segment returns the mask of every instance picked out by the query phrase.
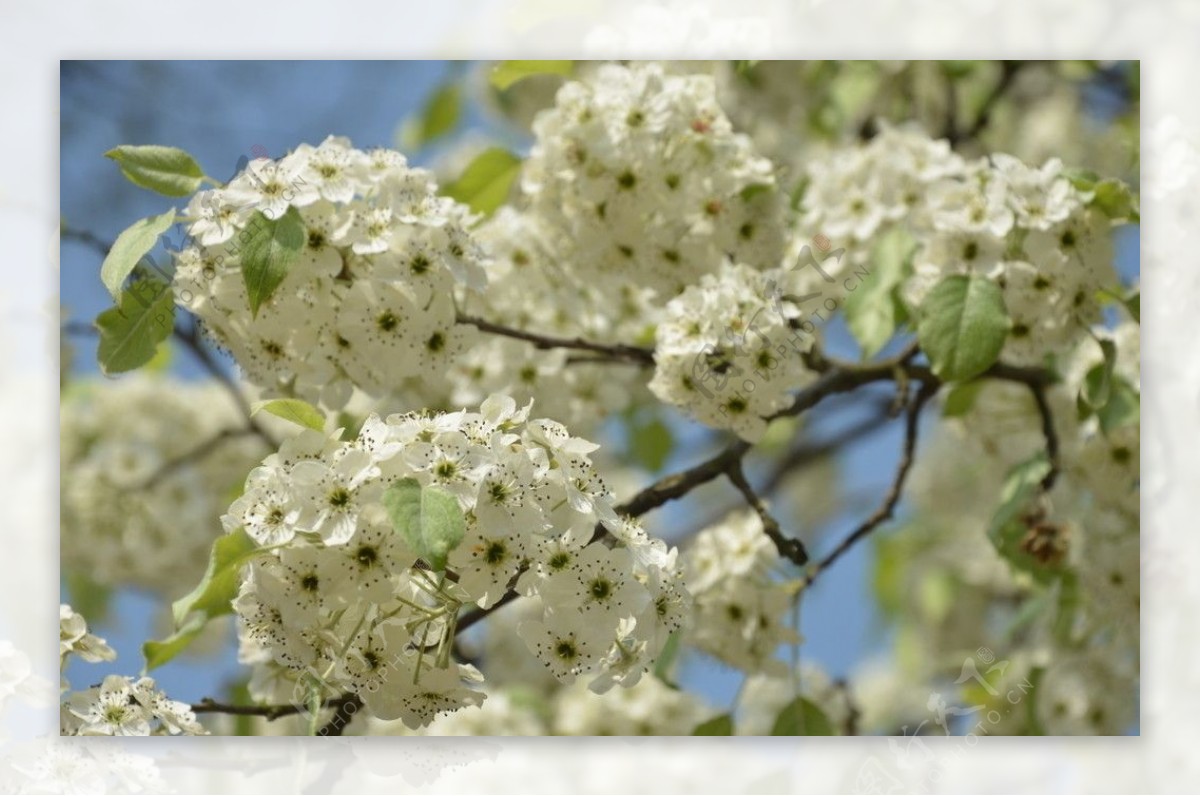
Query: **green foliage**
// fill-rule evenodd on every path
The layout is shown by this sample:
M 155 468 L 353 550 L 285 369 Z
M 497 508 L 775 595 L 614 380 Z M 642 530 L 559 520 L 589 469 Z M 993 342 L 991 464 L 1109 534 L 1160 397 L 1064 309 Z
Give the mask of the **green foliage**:
M 420 149 L 451 132 L 458 126 L 462 113 L 462 91 L 459 83 L 451 81 L 444 84 L 435 91 L 426 102 L 418 117 L 405 125 L 402 137 L 405 148 Z
M 1047 583 L 1059 577 L 1064 570 L 1061 562 L 1042 561 L 1034 557 L 1025 547 L 1025 541 L 1032 531 L 1027 516 L 1042 481 L 1050 471 L 1050 463 L 1043 451 L 1030 459 L 1014 467 L 1007 476 L 1001 495 L 1001 502 L 988 530 L 988 537 L 999 554 L 1015 569 L 1032 575 L 1038 582 Z
M 805 697 L 797 697 L 782 710 L 774 723 L 771 734 L 775 736 L 831 736 L 836 734 L 829 719 L 819 707 Z
M 155 356 L 157 347 L 170 336 L 174 326 L 174 304 L 173 295 L 168 285 L 154 278 L 147 278 L 138 281 L 128 289 L 120 293 L 117 306 L 103 312 L 96 318 L 95 325 L 99 331 L 98 359 L 103 374 L 110 375 L 133 370 L 151 361 Z
M 733 722 L 732 717 L 728 714 L 722 714 L 699 724 L 692 732 L 692 736 L 729 736 L 733 735 Z
M 871 252 L 871 274 L 846 298 L 845 311 L 848 327 L 861 346 L 864 360 L 873 357 L 893 335 L 898 325 L 896 290 L 908 274 L 916 245 L 911 235 L 898 224 L 882 235 L 874 245 Z
M 1140 291 L 1135 291 L 1123 300 L 1123 304 L 1133 319 L 1140 324 Z
M 669 426 L 655 413 L 648 416 L 633 415 L 630 419 L 627 432 L 628 438 L 629 453 L 634 461 L 653 474 L 662 469 L 674 446 L 674 439 Z
M 101 280 L 114 299 L 118 299 L 125 281 L 145 255 L 153 248 L 162 234 L 175 223 L 175 210 L 173 208 L 162 215 L 141 219 L 120 233 L 103 262 L 101 268 Z
M 681 635 L 678 630 L 670 634 L 659 655 L 655 662 L 653 673 L 656 678 L 673 688 L 677 687 L 670 675 L 680 651 L 681 645 Z
M 289 398 L 260 401 L 252 405 L 251 410 L 252 415 L 260 411 L 264 411 L 301 426 L 319 431 L 324 430 L 324 417 L 318 409 L 305 401 L 298 399 Z
M 536 75 L 557 75 L 568 78 L 574 71 L 574 62 L 570 60 L 508 60 L 500 62 L 492 67 L 489 78 L 491 85 L 502 91 L 506 90 L 517 82 Z
M 175 626 L 174 634 L 161 641 L 148 641 L 142 646 L 147 670 L 155 668 L 174 658 L 195 639 L 212 618 L 233 612 L 232 601 L 237 595 L 240 571 L 243 565 L 259 552 L 253 540 L 241 529 L 233 533 L 223 535 L 214 542 L 206 571 L 201 581 L 189 594 L 173 603 L 172 609 Z
M 982 373 L 997 361 L 1011 325 L 1000 288 L 993 282 L 981 276 L 954 275 L 945 278 L 936 285 L 922 303 L 918 331 L 921 348 L 929 358 L 935 374 L 946 381 L 964 381 Z
M 1087 409 L 1094 412 L 1104 407 L 1108 402 L 1112 394 L 1112 386 L 1116 356 L 1116 345 L 1110 340 L 1097 340 L 1103 352 L 1103 362 L 1090 369 L 1085 376 L 1078 398 Z
M 506 202 L 512 185 L 520 170 L 521 160 L 514 154 L 502 148 L 491 147 L 479 154 L 466 168 L 459 178 L 442 189 L 444 194 L 467 205 L 475 212 L 489 215 Z
M 277 219 L 269 219 L 260 211 L 255 212 L 243 233 L 242 248 L 240 252 L 242 271 L 252 312 L 256 316 L 259 309 L 271 296 L 285 278 L 291 265 L 305 244 L 306 230 L 302 219 L 296 207 L 289 207 L 288 211 Z
M 1126 220 L 1132 222 L 1140 222 L 1140 215 L 1138 199 L 1129 186 L 1119 180 L 1111 179 L 1104 179 L 1095 186 L 1092 204 L 1103 212 L 1112 220 Z
M 401 534 L 411 549 L 435 571 L 444 571 L 450 552 L 461 542 L 465 531 L 465 518 L 457 500 L 454 496 L 436 487 L 422 487 L 416 479 L 405 478 L 390 486 L 383 494 L 382 501 L 395 530 Z
M 172 197 L 188 196 L 198 190 L 206 177 L 202 169 L 190 154 L 178 148 L 152 145 L 140 146 L 122 145 L 109 151 L 104 155 L 117 163 L 125 177 L 138 186 Z
M 980 392 L 984 386 L 984 381 L 975 380 L 958 384 L 951 388 L 945 400 L 943 411 L 943 417 L 956 417 L 968 414 L 971 410 Z
M 1100 408 L 1096 412 L 1102 431 L 1107 434 L 1127 425 L 1139 423 L 1140 419 L 1140 395 L 1138 391 L 1130 382 L 1119 376 L 1113 376 L 1108 401 Z

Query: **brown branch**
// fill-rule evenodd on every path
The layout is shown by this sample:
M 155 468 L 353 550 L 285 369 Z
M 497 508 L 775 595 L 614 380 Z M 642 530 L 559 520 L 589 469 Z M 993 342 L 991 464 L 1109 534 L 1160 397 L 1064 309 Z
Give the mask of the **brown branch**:
M 458 323 L 474 326 L 481 331 L 527 342 L 540 350 L 564 349 L 590 352 L 597 356 L 589 358 L 585 361 L 623 361 L 651 367 L 654 365 L 653 351 L 648 348 L 619 343 L 609 344 L 598 343 L 578 338 L 561 338 L 544 335 L 504 326 L 493 322 L 467 315 L 460 314 L 457 319 Z
M 352 720 L 354 716 L 363 705 L 362 701 L 358 694 L 350 694 L 334 703 L 334 713 L 327 723 L 317 731 L 316 735 L 322 737 L 341 736 L 346 728 Z
M 746 501 L 759 517 L 765 533 L 775 546 L 780 555 L 798 566 L 802 566 L 809 562 L 809 556 L 803 543 L 800 539 L 784 535 L 777 520 L 772 516 L 760 497 L 753 489 L 746 478 L 739 458 L 726 471 L 727 478 L 742 494 Z
M 189 706 L 193 713 L 200 714 L 212 713 L 242 716 L 257 716 L 272 721 L 282 717 L 298 714 L 307 710 L 307 706 L 302 704 L 270 705 L 235 705 L 218 702 L 210 698 L 204 698 L 197 703 Z M 344 695 L 326 700 L 321 707 L 339 709 L 348 702 L 358 701 L 358 694 L 344 694 Z
M 914 461 L 921 410 L 940 388 L 940 383 L 933 381 L 925 381 L 916 396 L 909 404 L 907 411 L 903 452 L 891 485 L 879 507 L 831 552 L 811 567 L 807 577 L 806 587 L 857 543 L 892 517 L 902 494 L 903 488 Z
M 79 230 L 62 226 L 60 230 L 60 239 L 81 244 L 92 249 L 103 257 L 107 257 L 113 245 L 93 233 L 85 230 Z
M 251 408 L 238 386 L 237 382 L 226 372 L 204 344 L 200 334 L 198 322 L 195 322 L 185 329 L 177 325 L 173 331 L 173 337 L 181 343 L 193 356 L 224 388 L 238 406 L 246 420 L 248 430 L 258 436 L 273 450 L 279 448 L 279 443 L 252 415 Z
M 999 79 L 991 91 L 984 100 L 974 120 L 966 130 L 959 131 L 956 124 L 949 132 L 946 137 L 951 146 L 957 146 L 962 143 L 975 139 L 980 135 L 990 122 L 996 106 L 1012 86 L 1018 73 L 1030 62 L 1005 60 L 1000 62 L 1001 74 Z
M 194 462 L 202 459 L 214 451 L 225 441 L 245 436 L 256 434 L 255 430 L 247 426 L 242 428 L 226 428 L 208 440 L 168 461 L 161 467 L 140 483 L 126 488 L 126 491 L 137 491 L 151 488 L 176 471 Z

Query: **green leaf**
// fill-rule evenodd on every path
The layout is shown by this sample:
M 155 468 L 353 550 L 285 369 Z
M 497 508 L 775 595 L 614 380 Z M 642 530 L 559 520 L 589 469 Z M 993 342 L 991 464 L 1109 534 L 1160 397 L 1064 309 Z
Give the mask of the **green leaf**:
M 207 619 L 203 614 L 194 613 L 187 618 L 183 626 L 166 638 L 160 641 L 147 641 L 142 646 L 142 652 L 146 663 L 144 668 L 148 671 L 154 669 L 168 662 L 189 646 L 192 642 L 203 630 L 207 623 Z
M 158 345 L 169 337 L 174 325 L 174 299 L 170 287 L 157 279 L 148 278 L 136 281 L 128 290 L 121 292 L 117 306 L 103 312 L 96 318 L 95 325 L 99 331 L 98 359 L 103 374 L 110 375 L 135 369 L 149 362 L 154 358 Z
M 1103 362 L 1091 368 L 1086 374 L 1080 390 L 1079 398 L 1088 409 L 1096 411 L 1104 407 L 1108 402 L 1111 395 L 1111 389 L 1114 369 L 1116 362 L 1116 347 L 1112 340 L 1097 340 L 1103 352 Z
M 898 323 L 894 291 L 907 274 L 916 245 L 911 235 L 900 226 L 894 226 L 880 237 L 871 250 L 871 272 L 846 299 L 845 306 L 846 322 L 862 349 L 864 360 L 873 357 L 893 335 Z
M 1050 464 L 1043 451 L 1028 460 L 1018 465 L 1011 470 L 1002 489 L 1000 506 L 994 516 L 988 531 L 988 537 L 999 554 L 1015 569 L 1029 573 L 1040 583 L 1047 583 L 1059 577 L 1064 571 L 1063 565 L 1039 561 L 1023 548 L 1023 544 L 1031 529 L 1023 517 L 1039 490 L 1041 482 L 1050 471 Z
M 1137 197 L 1128 185 L 1118 180 L 1112 179 L 1105 179 L 1095 185 L 1092 204 L 1103 212 L 1109 219 L 1136 221 L 1140 220 Z
M 242 566 L 259 552 L 254 542 L 242 529 L 223 535 L 214 542 L 205 574 L 201 581 L 189 594 L 173 603 L 172 610 L 176 630 L 162 641 L 148 641 L 142 646 L 147 670 L 155 668 L 174 658 L 196 638 L 211 619 L 232 612 L 232 602 L 237 594 Z
M 403 141 L 407 148 L 419 149 L 452 131 L 459 123 L 462 111 L 462 92 L 458 82 L 449 82 L 444 84 L 433 93 L 425 104 L 419 116 L 406 125 L 402 134 Z
M 216 539 L 211 549 L 207 569 L 200 583 L 187 595 L 174 602 L 172 606 L 173 615 L 177 628 L 183 627 L 188 616 L 197 611 L 211 618 L 232 612 L 232 601 L 237 595 L 241 566 L 260 552 L 255 543 L 241 528 Z
M 797 697 L 782 710 L 775 721 L 771 734 L 775 736 L 830 736 L 835 735 L 831 722 L 820 708 L 804 697 Z
M 681 644 L 681 636 L 679 631 L 675 631 L 670 634 L 654 664 L 653 674 L 659 680 L 673 687 L 675 686 L 670 676 L 672 668 L 679 655 Z
M 457 500 L 454 496 L 436 487 L 423 487 L 414 478 L 405 478 L 388 487 L 381 499 L 395 530 L 401 534 L 410 547 L 436 571 L 444 570 L 450 552 L 460 543 L 465 531 L 465 518 Z
M 267 301 L 285 278 L 291 265 L 305 243 L 306 231 L 301 217 L 296 207 L 289 207 L 288 211 L 277 219 L 269 219 L 260 211 L 256 211 L 249 221 L 245 231 L 246 236 L 241 251 L 241 266 L 252 313 L 256 315 L 261 305 Z
M 156 244 L 160 236 L 175 223 L 175 209 L 173 208 L 162 215 L 141 219 L 120 233 L 103 262 L 101 268 L 101 280 L 115 301 L 118 298 L 126 279 L 142 259 Z
M 721 714 L 698 725 L 691 734 L 694 736 L 729 736 L 733 735 L 733 722 L 732 717 L 728 714 Z
M 1135 291 L 1122 302 L 1134 321 L 1140 324 L 1140 291 Z
M 1008 474 L 1001 491 L 1000 505 L 993 518 L 989 535 L 1018 518 L 1032 498 L 1041 482 L 1050 471 L 1051 467 L 1045 452 L 1040 452 L 1029 459 L 1013 467 Z
M 1076 189 L 1085 192 L 1092 192 L 1100 179 L 1099 175 L 1093 171 L 1085 169 L 1073 169 L 1069 168 L 1063 170 L 1063 174 L 1071 183 Z
M 251 415 L 264 411 L 301 426 L 320 431 L 324 429 L 325 424 L 324 417 L 318 409 L 303 400 L 290 398 L 259 401 L 251 406 Z
M 489 215 L 508 200 L 510 189 L 520 170 L 521 161 L 515 154 L 498 147 L 491 147 L 478 155 L 466 168 L 459 178 L 442 189 L 444 194 L 467 205 L 476 212 Z
M 1137 389 L 1125 379 L 1119 376 L 1112 376 L 1111 391 L 1106 404 L 1095 412 L 1100 422 L 1101 429 L 1106 435 L 1126 425 L 1139 423 L 1140 419 L 1140 395 Z
M 629 442 L 630 454 L 635 461 L 651 473 L 660 472 L 673 448 L 674 440 L 670 429 L 657 415 L 645 421 L 634 420 L 629 429 Z
M 929 358 L 935 374 L 946 381 L 964 381 L 982 373 L 997 361 L 1011 325 L 1000 288 L 988 279 L 978 276 L 953 275 L 945 278 L 934 287 L 921 305 L 918 335 L 921 347 Z
M 124 176 L 136 185 L 172 197 L 186 196 L 198 190 L 205 178 L 205 173 L 189 153 L 177 148 L 151 145 L 145 146 L 122 145 L 106 152 L 104 156 L 116 161 Z
M 500 62 L 492 67 L 489 78 L 490 84 L 502 91 L 506 90 L 517 82 L 536 75 L 557 75 L 568 78 L 572 73 L 574 68 L 574 62 L 570 60 L 509 60 Z
M 970 412 L 979 393 L 984 386 L 984 382 L 978 380 L 957 384 L 948 393 L 944 403 L 943 412 L 943 417 L 955 417 L 962 416 Z

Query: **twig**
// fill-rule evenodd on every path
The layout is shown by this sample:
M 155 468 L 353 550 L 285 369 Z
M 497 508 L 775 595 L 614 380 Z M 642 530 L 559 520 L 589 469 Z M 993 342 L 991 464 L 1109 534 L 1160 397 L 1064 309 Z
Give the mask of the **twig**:
M 145 490 L 153 487 L 165 478 L 177 470 L 195 461 L 202 459 L 226 441 L 244 436 L 257 434 L 250 426 L 240 428 L 226 428 L 203 443 L 168 461 L 156 471 L 140 483 L 127 489 L 131 491 Z
M 933 397 L 941 386 L 937 381 L 925 381 L 907 409 L 904 447 L 894 478 L 880 506 L 830 553 L 811 567 L 807 577 L 806 587 L 858 542 L 892 517 L 901 496 L 905 482 L 914 460 L 919 426 L 920 413 L 925 403 Z
M 249 405 L 235 381 L 221 366 L 204 344 L 199 332 L 199 325 L 194 323 L 187 329 L 176 326 L 172 334 L 224 388 L 240 409 L 246 420 L 248 429 L 257 435 L 273 449 L 278 448 L 279 444 L 253 416 Z
M 189 707 L 196 714 L 214 713 L 243 716 L 257 716 L 272 721 L 282 717 L 298 714 L 307 710 L 307 706 L 302 704 L 268 705 L 235 705 L 218 702 L 210 698 L 205 698 Z M 324 701 L 323 707 L 338 710 L 344 704 L 358 700 L 357 694 L 347 694 Z
M 726 470 L 726 475 L 729 480 L 742 494 L 746 501 L 759 517 L 765 534 L 771 539 L 780 555 L 798 566 L 802 566 L 809 562 L 809 556 L 802 541 L 797 538 L 785 536 L 782 532 L 778 522 L 770 513 L 761 499 L 748 482 L 739 459 Z
M 989 123 L 996 106 L 1011 87 L 1020 70 L 1029 62 L 1004 60 L 1000 62 L 1001 70 L 1001 76 L 996 84 L 984 100 L 975 119 L 965 131 L 958 131 L 957 124 L 947 137 L 952 146 L 977 138 Z
M 341 736 L 344 731 L 363 704 L 358 694 L 352 694 L 334 704 L 334 714 L 325 725 L 318 730 L 316 734 L 322 737 Z
M 60 238 L 67 241 L 79 243 L 92 249 L 98 253 L 103 257 L 107 257 L 111 249 L 112 244 L 102 239 L 93 233 L 85 230 L 79 230 L 63 226 L 60 229 Z
M 1041 493 L 1048 493 L 1053 487 L 1058 477 L 1060 470 L 1059 442 L 1054 423 L 1052 412 L 1047 398 L 1044 384 L 1026 383 L 1034 399 L 1041 418 L 1043 436 L 1045 441 L 1047 458 L 1051 468 L 1044 477 L 1040 484 Z
M 457 323 L 472 325 L 482 331 L 527 342 L 540 350 L 564 349 L 590 352 L 599 356 L 586 361 L 597 361 L 602 360 L 631 362 L 644 366 L 654 366 L 653 350 L 647 348 L 620 343 L 608 344 L 597 343 L 579 338 L 559 338 L 516 329 L 471 316 L 459 314 Z

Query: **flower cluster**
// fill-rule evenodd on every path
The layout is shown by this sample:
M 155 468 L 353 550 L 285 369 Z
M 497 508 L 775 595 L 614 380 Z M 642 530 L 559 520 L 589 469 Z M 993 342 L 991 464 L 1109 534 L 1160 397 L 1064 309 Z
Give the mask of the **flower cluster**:
M 69 694 L 60 711 L 60 734 L 64 736 L 101 736 L 200 735 L 207 734 L 188 705 L 168 699 L 149 677 L 131 678 L 113 674 L 106 676 L 99 686 Z M 69 656 L 76 655 L 88 662 L 112 661 L 117 655 L 106 642 L 88 631 L 86 619 L 64 603 L 60 608 L 60 664 L 64 672 Z M 69 688 L 64 675 L 60 689 L 65 692 Z
M 556 421 L 528 419 L 529 407 L 518 409 L 511 398 L 493 397 L 476 412 L 369 417 L 355 441 L 343 442 L 309 430 L 289 441 L 248 476 L 245 491 L 222 520 L 231 533 L 241 529 L 265 548 L 246 570 L 235 606 L 239 619 L 243 661 L 261 663 L 251 689 L 274 698 L 302 699 L 314 685 L 333 693 L 356 692 L 374 716 L 418 726 L 447 711 L 482 702 L 484 694 L 463 684 L 483 680 L 473 666 L 454 663 L 451 654 L 460 607 L 490 608 L 510 591 L 542 601 L 543 613 L 518 628 L 530 651 L 563 683 L 585 675 L 595 690 L 636 682 L 686 616 L 689 600 L 672 552 L 635 523 L 614 513 L 611 495 L 586 456 L 598 446 L 572 436 Z M 446 570 L 436 574 L 396 529 L 384 504 L 387 491 L 406 479 L 454 498 L 464 515 L 465 536 L 449 551 Z
M 685 552 L 684 562 L 689 588 L 694 596 L 694 625 L 686 638 L 690 644 L 726 663 L 750 673 L 786 675 L 785 665 L 774 656 L 780 645 L 799 643 L 801 639 L 792 628 L 785 624 L 796 591 L 792 586 L 773 577 L 772 569 L 781 561 L 776 548 L 762 531 L 758 517 L 750 511 L 739 511 L 699 533 Z
M 667 304 L 667 317 L 657 326 L 655 356 L 656 370 L 649 387 L 661 401 L 680 407 L 708 426 L 731 429 L 744 439 L 756 442 L 767 429 L 766 417 L 788 405 L 788 393 L 816 377 L 805 365 L 801 355 L 811 350 L 815 339 L 812 321 L 799 321 L 803 309 L 787 299 L 807 292 L 801 283 L 816 272 L 799 269 L 774 269 L 763 273 L 743 265 L 725 264 L 716 275 L 708 275 Z
M 354 385 L 380 398 L 401 389 L 409 380 L 437 379 L 467 345 L 469 331 L 456 324 L 453 291 L 458 284 L 478 290 L 485 282 L 482 253 L 467 228 L 472 219 L 465 207 L 438 195 L 431 173 L 408 166 L 402 154 L 389 150 L 360 151 L 341 138 L 330 137 L 316 147 L 305 145 L 277 160 L 255 159 L 225 187 L 197 193 L 188 208 L 192 244 L 177 254 L 174 287 L 177 302 L 200 318 L 213 338 L 232 353 L 248 379 L 268 391 L 285 390 L 335 409 L 345 405 Z M 299 250 L 281 282 L 262 305 L 252 312 L 244 257 L 263 248 L 262 239 L 272 239 L 272 226 L 286 222 L 303 230 Z
M 951 150 L 947 141 L 934 141 L 916 129 L 887 127 L 867 144 L 812 162 L 809 171 L 811 182 L 804 196 L 804 224 L 819 230 L 852 252 L 842 263 L 843 269 L 864 263 L 871 240 L 896 225 L 903 225 L 919 244 L 913 259 L 914 274 L 903 287 L 903 298 L 915 308 L 938 281 L 952 274 L 978 275 L 999 285 L 1012 324 L 1001 357 L 1013 364 L 1041 365 L 1047 355 L 1068 352 L 1101 317 L 1099 294 L 1119 284 L 1112 263 L 1111 218 L 1093 204 L 1094 192 L 1076 187 L 1056 158 L 1035 169 L 1004 153 L 969 161 Z
M 69 605 L 60 604 L 60 666 L 65 666 L 68 656 L 76 655 L 86 662 L 115 661 L 116 653 L 104 639 L 89 632 L 86 620 Z
M 528 209 L 551 227 L 556 256 L 577 280 L 611 293 L 630 283 L 651 290 L 664 301 L 695 282 L 702 274 L 714 272 L 727 255 L 760 268 L 778 265 L 783 249 L 782 199 L 775 186 L 771 163 L 755 154 L 747 137 L 735 132 L 718 102 L 713 77 L 702 75 L 670 75 L 655 63 L 626 67 L 607 63 L 580 81 L 568 82 L 559 90 L 554 107 L 538 115 L 533 126 L 536 142 L 520 178 Z
M 184 703 L 168 699 L 156 686 L 153 679 L 145 677 L 135 679 L 119 675 L 107 675 L 100 686 L 71 694 L 61 713 L 61 735 L 72 736 L 206 735 L 206 731 L 196 720 L 191 708 Z
M 132 585 L 169 594 L 178 592 L 179 584 L 199 581 L 212 542 L 220 533 L 219 517 L 234 486 L 265 453 L 263 442 L 240 430 L 245 424 L 237 407 L 215 383 L 183 381 L 149 373 L 137 373 L 114 383 L 78 382 L 63 393 L 61 416 L 61 499 L 62 563 L 65 572 L 85 576 L 101 586 Z

